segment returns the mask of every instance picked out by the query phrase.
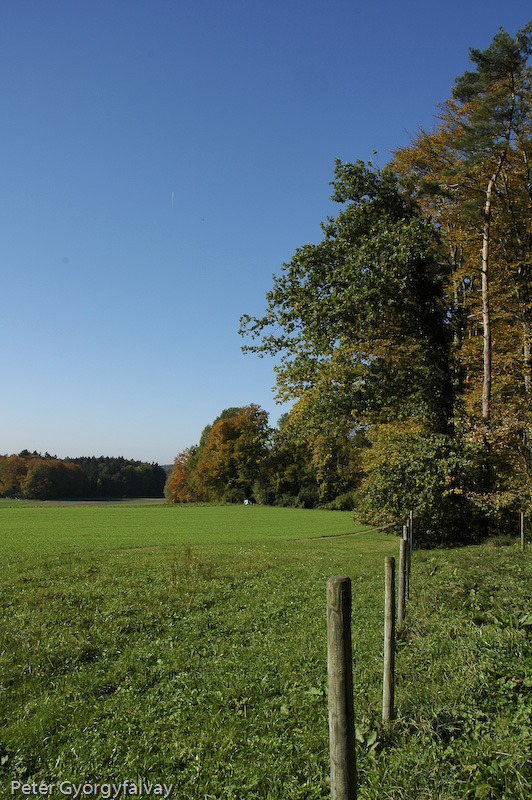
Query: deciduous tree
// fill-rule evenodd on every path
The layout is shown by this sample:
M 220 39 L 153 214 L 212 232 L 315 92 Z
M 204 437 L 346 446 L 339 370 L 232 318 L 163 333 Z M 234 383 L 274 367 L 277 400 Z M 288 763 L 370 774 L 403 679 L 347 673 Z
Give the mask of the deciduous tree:
M 172 471 L 165 484 L 165 496 L 168 502 L 173 504 L 178 503 L 191 502 L 197 499 L 197 493 L 190 482 L 191 476 L 190 464 L 196 448 L 187 448 L 176 456 Z
M 278 397 L 283 400 L 304 400 L 315 418 L 350 420 L 350 424 L 367 424 L 380 419 L 415 417 L 431 428 L 446 429 L 452 404 L 448 357 L 448 345 L 440 270 L 437 258 L 438 236 L 434 226 L 420 215 L 413 198 L 390 169 L 378 170 L 359 162 L 346 165 L 336 161 L 333 199 L 348 206 L 322 226 L 325 238 L 317 245 L 308 244 L 299 249 L 267 295 L 267 310 L 263 318 L 242 317 L 240 332 L 261 342 L 244 346 L 244 350 L 281 356 L 277 372 Z
M 253 486 L 259 475 L 267 452 L 267 443 L 270 432 L 267 413 L 257 405 L 251 404 L 241 408 L 232 409 L 221 414 L 203 435 L 198 450 L 193 459 L 193 468 L 191 482 L 199 498 L 214 501 L 240 502 L 253 496 Z

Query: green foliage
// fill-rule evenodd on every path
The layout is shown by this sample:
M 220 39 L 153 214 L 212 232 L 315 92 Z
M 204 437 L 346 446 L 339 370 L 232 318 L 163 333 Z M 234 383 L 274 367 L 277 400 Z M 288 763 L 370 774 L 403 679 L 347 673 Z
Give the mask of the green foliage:
M 71 497 L 82 497 L 86 490 L 86 483 L 84 473 L 79 465 L 54 459 L 43 460 L 39 459 L 32 459 L 22 485 L 23 497 L 44 500 Z
M 394 526 L 397 533 L 402 533 L 401 526 L 413 507 L 416 520 L 416 541 L 423 545 L 471 541 L 479 535 L 480 520 L 476 519 L 468 494 L 474 487 L 478 467 L 477 454 L 473 447 L 465 448 L 452 436 L 440 434 L 430 434 L 418 429 L 400 428 L 393 426 L 378 426 L 368 433 L 371 446 L 365 452 L 366 479 L 356 493 L 356 513 L 358 518 L 369 523 Z
M 419 215 L 413 199 L 390 169 L 379 171 L 360 162 L 346 164 L 336 163 L 333 200 L 350 203 L 337 216 L 323 225 L 324 239 L 318 244 L 301 247 L 267 294 L 267 312 L 262 318 L 242 317 L 240 332 L 262 342 L 242 348 L 248 351 L 281 355 L 281 364 L 277 369 L 277 383 L 281 400 L 302 400 L 316 423 L 338 419 L 353 426 L 353 416 L 369 421 L 414 417 L 440 429 L 445 428 L 450 410 L 450 388 L 448 364 L 448 343 L 442 303 L 442 286 L 436 257 L 438 236 L 435 227 Z
M 274 502 L 291 502 L 345 507 L 352 504 L 353 492 L 360 481 L 361 452 L 369 444 L 365 432 L 379 425 L 415 423 L 428 432 L 448 434 L 453 398 L 449 360 L 450 340 L 444 305 L 442 265 L 438 257 L 440 244 L 437 228 L 420 213 L 413 194 L 391 169 L 378 170 L 361 162 L 346 164 L 336 161 L 333 200 L 346 205 L 335 218 L 322 225 L 324 237 L 319 244 L 300 247 L 267 294 L 267 309 L 263 318 L 242 317 L 240 333 L 261 342 L 244 346 L 243 350 L 280 356 L 280 365 L 276 367 L 278 395 L 281 400 L 295 400 L 295 404 L 273 448 L 269 484 L 262 496 Z M 298 474 L 299 488 L 290 484 L 289 475 Z M 307 469 L 296 469 L 306 451 Z M 409 496 L 407 508 L 416 500 Z
M 80 465 L 87 479 L 86 496 L 95 497 L 162 497 L 167 474 L 159 465 L 130 460 L 121 457 L 115 458 L 102 457 L 84 457 L 72 459 L 73 463 Z
M 47 454 L 43 455 L 23 451 L 18 456 L 0 457 L 0 496 L 43 500 L 60 499 L 78 499 L 84 497 L 162 497 L 166 476 L 164 470 L 156 464 L 149 464 L 118 458 L 81 458 L 61 460 Z
M 512 38 L 502 27 L 489 46 L 483 52 L 476 48 L 470 48 L 470 61 L 476 66 L 474 71 L 468 70 L 461 76 L 457 77 L 452 96 L 464 104 L 479 100 L 474 108 L 472 122 L 487 131 L 491 128 L 491 133 L 498 128 L 500 135 L 505 136 L 512 100 L 511 94 L 519 89 L 518 80 L 525 73 L 528 58 L 532 52 L 532 20 Z
M 532 230 L 530 224 L 530 164 L 532 160 L 532 21 L 513 37 L 501 29 L 487 49 L 469 52 L 475 68 L 457 79 L 453 95 L 442 107 L 439 127 L 430 133 L 422 131 L 410 147 L 398 151 L 392 164 L 380 170 L 371 164 L 335 162 L 332 198 L 342 209 L 322 225 L 322 241 L 301 246 L 275 279 L 262 317 L 241 316 L 240 334 L 249 340 L 243 351 L 276 356 L 277 399 L 295 403 L 273 436 L 261 422 L 244 447 L 244 430 L 254 430 L 235 421 L 242 410 L 229 409 L 203 431 L 199 448 L 175 469 L 197 498 L 235 502 L 251 497 L 261 503 L 302 507 L 353 508 L 371 523 L 396 525 L 414 507 L 424 542 L 467 542 L 487 531 L 502 533 L 516 510 L 532 506 Z
M 310 448 L 304 441 L 295 440 L 290 436 L 287 421 L 281 430 L 274 431 L 271 440 L 271 445 L 259 478 L 256 483 L 254 495 L 257 502 L 273 505 L 306 508 L 312 508 L 318 505 L 318 484 L 316 474 L 312 464 Z
M 530 161 L 532 153 L 532 21 L 513 37 L 501 29 L 486 50 L 471 49 L 470 60 L 475 67 L 457 78 L 452 98 L 441 105 L 437 127 L 430 132 L 422 131 L 409 146 L 396 152 L 393 166 L 417 187 L 417 195 L 425 217 L 437 220 L 450 269 L 444 286 L 453 338 L 456 434 L 483 444 L 483 459 L 478 461 L 478 485 L 469 498 L 490 520 L 491 527 L 501 526 L 505 512 L 529 506 L 532 486 L 531 409 L 532 390 L 531 351 L 532 340 L 531 269 Z
M 427 542 L 467 541 L 485 530 L 502 532 L 517 508 L 529 508 L 532 495 L 532 351 L 530 168 L 532 156 L 532 21 L 513 37 L 501 29 L 487 49 L 469 51 L 473 68 L 457 79 L 452 97 L 441 108 L 438 127 L 430 133 L 421 132 L 410 147 L 398 151 L 393 164 L 381 170 L 362 162 L 336 163 L 332 199 L 343 206 L 339 214 L 322 224 L 323 240 L 299 248 L 274 281 L 263 317 L 242 316 L 240 332 L 252 340 L 243 350 L 279 357 L 276 373 L 279 399 L 294 402 L 288 426 L 295 441 L 307 450 L 312 485 L 303 472 L 304 496 L 322 505 L 345 507 L 360 483 L 360 468 L 363 464 L 365 477 L 355 496 L 357 513 L 374 522 L 395 523 L 414 506 Z M 269 494 L 287 501 L 280 479 Z M 301 499 L 296 487 L 289 487 L 293 503 Z M 288 474 L 280 457 L 277 477 Z

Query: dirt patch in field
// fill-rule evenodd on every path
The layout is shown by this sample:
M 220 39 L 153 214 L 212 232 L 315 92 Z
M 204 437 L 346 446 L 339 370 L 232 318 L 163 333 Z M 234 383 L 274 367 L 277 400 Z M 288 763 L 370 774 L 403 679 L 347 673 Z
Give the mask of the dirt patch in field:
M 315 540 L 333 538 L 338 538 L 350 536 L 355 536 L 378 531 L 383 531 L 393 526 L 393 523 L 380 527 L 368 528 L 364 530 L 360 531 L 349 532 L 340 534 L 332 534 L 319 536 L 307 537 L 302 537 L 294 540 L 296 541 Z

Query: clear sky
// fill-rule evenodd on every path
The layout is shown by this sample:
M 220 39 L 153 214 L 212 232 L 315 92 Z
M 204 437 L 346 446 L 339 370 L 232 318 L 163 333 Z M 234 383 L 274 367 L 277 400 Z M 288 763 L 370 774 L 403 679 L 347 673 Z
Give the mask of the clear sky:
M 202 429 L 226 407 L 259 403 L 275 425 L 284 408 L 275 405 L 273 360 L 240 353 L 239 316 L 263 312 L 267 289 L 298 246 L 321 239 L 320 222 L 336 211 L 329 198 L 335 158 L 370 160 L 375 149 L 382 167 L 393 149 L 408 143 L 419 126 L 431 127 L 437 103 L 448 98 L 454 78 L 468 68 L 469 47 L 486 48 L 501 25 L 513 35 L 531 16 L 529 3 L 493 0 L 392 0 L 107 0 L 2 0 L 0 14 L 2 146 L 0 182 L 1 374 L 0 454 L 32 450 L 67 456 L 108 455 L 169 464 L 180 450 L 198 442 Z

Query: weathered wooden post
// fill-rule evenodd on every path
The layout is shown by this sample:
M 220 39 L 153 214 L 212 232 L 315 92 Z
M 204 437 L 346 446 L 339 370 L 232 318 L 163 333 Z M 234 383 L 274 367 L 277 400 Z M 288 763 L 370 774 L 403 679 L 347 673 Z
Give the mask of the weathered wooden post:
M 395 558 L 388 555 L 385 559 L 385 603 L 384 626 L 384 665 L 382 723 L 389 722 L 393 718 L 394 702 L 394 666 L 395 644 Z
M 410 595 L 410 576 L 411 554 L 409 527 L 406 523 L 403 527 L 403 541 L 405 541 L 405 595 L 408 599 Z
M 397 631 L 401 630 L 404 621 L 406 606 L 406 562 L 407 556 L 406 552 L 407 548 L 407 542 L 403 537 L 400 541 L 399 568 L 398 604 L 397 617 Z
M 525 531 L 524 516 L 524 512 L 520 512 L 520 531 L 521 547 L 521 551 L 524 552 L 525 550 Z
M 336 800 L 357 800 L 357 785 L 353 692 L 351 627 L 351 580 L 344 575 L 329 578 L 327 585 L 328 700 L 329 712 L 331 799 Z
M 409 574 L 410 576 L 411 563 L 413 547 L 414 529 L 414 514 L 413 510 L 410 510 L 409 515 L 407 522 L 408 528 L 409 554 L 409 563 L 408 561 Z

